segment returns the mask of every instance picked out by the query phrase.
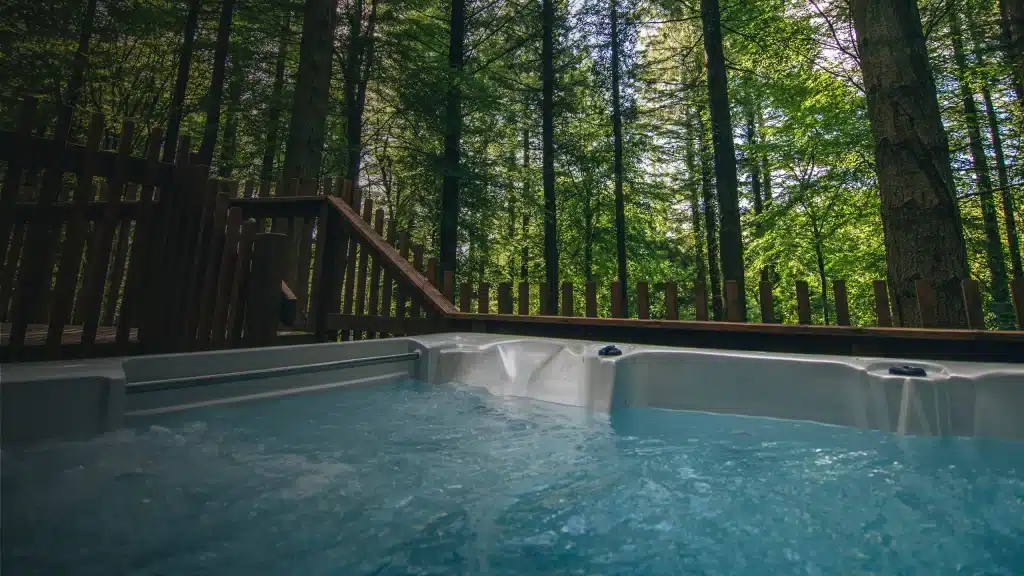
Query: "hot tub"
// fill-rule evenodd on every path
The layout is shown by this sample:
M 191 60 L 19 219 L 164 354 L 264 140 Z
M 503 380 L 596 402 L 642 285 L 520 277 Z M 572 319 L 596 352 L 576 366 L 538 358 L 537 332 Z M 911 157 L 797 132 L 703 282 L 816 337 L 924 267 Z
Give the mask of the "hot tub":
M 0 378 L 3 424 L 3 567 L 13 573 L 409 574 L 688 573 L 1024 573 L 1024 431 L 1019 409 L 1024 399 L 1024 369 L 1015 366 L 726 352 L 471 334 L 447 334 L 415 338 L 53 364 L 3 366 Z

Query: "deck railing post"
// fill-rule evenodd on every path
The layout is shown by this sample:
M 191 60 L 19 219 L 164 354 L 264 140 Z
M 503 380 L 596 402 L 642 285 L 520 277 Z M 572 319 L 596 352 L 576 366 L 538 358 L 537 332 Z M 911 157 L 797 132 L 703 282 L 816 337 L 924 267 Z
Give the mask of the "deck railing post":
M 277 343 L 277 330 L 281 311 L 282 295 L 281 288 L 287 271 L 288 251 L 291 247 L 289 238 L 286 234 L 274 233 L 261 233 L 255 235 L 252 252 L 252 261 L 247 293 L 246 304 L 247 309 L 245 330 L 243 341 L 246 347 L 268 346 Z

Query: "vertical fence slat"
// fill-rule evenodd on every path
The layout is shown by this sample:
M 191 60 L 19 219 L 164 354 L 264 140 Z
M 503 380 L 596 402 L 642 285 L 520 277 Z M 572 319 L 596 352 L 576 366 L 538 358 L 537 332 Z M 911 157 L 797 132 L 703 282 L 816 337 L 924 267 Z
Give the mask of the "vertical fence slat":
M 117 238 L 113 251 L 114 259 L 106 282 L 107 290 L 104 300 L 101 324 L 105 326 L 110 326 L 114 325 L 116 309 L 125 275 L 130 237 L 133 225 L 137 220 L 139 211 L 136 211 L 136 217 L 123 217 L 118 224 Z M 128 184 L 125 188 L 125 200 L 131 202 L 137 201 L 139 188 L 137 184 Z
M 247 308 L 244 343 L 248 347 L 276 345 L 277 339 L 277 330 L 281 306 L 281 286 L 287 272 L 288 252 L 291 248 L 291 241 L 286 234 L 256 234 L 253 242 L 251 270 L 247 288 Z
M 774 315 L 773 292 L 773 284 L 769 281 L 761 281 L 759 284 L 759 298 L 761 317 L 761 323 L 775 323 Z
M 471 284 L 465 282 L 460 285 L 459 298 L 459 308 L 461 313 L 471 313 L 472 288 Z
M 678 320 L 678 301 L 677 284 L 674 282 L 665 282 L 665 320 Z
M 573 283 L 566 281 L 561 284 L 561 316 L 566 317 L 572 317 L 575 315 L 574 311 L 573 288 Z
M 244 185 L 241 197 L 247 199 L 252 198 L 255 190 L 255 182 L 249 180 L 244 183 Z
M 227 223 L 230 200 L 230 195 L 223 192 L 217 195 L 213 226 L 207 247 L 200 248 L 207 250 L 206 267 L 202 289 L 200 293 L 199 306 L 198 334 L 197 338 L 199 350 L 206 349 L 210 347 L 215 305 L 219 291 L 218 286 L 221 276 L 219 268 L 224 258 L 224 250 L 227 240 Z
M 479 293 L 478 298 L 478 308 L 477 312 L 480 314 L 490 314 L 489 305 L 490 285 L 486 282 L 480 282 L 478 289 Z
M 971 279 L 964 279 L 961 284 L 962 292 L 967 313 L 968 327 L 972 329 L 985 330 L 985 321 L 982 298 L 979 281 Z
M 400 319 L 406 316 L 409 291 L 407 285 L 403 282 L 398 282 L 396 293 L 396 317 Z M 408 261 L 410 249 L 410 235 L 407 229 L 399 233 L 399 254 L 403 260 Z
M 77 186 L 75 194 L 73 211 L 68 222 L 64 243 L 61 253 L 54 291 L 46 344 L 48 352 L 52 357 L 58 357 L 63 338 L 64 329 L 69 319 L 82 262 L 82 253 L 87 224 L 85 210 L 89 201 L 93 198 L 95 166 L 97 155 L 105 126 L 105 120 L 103 114 L 97 113 L 91 116 L 87 138 L 85 160 L 77 176 Z M 47 285 L 51 279 L 46 278 Z
M 389 267 L 384 267 L 383 277 L 382 300 L 381 315 L 384 317 L 391 317 L 394 286 L 394 276 Z M 387 226 L 387 243 L 393 247 L 396 246 L 397 238 L 397 220 L 393 217 L 389 219 Z
M 355 314 L 362 317 L 365 313 L 366 307 L 366 300 L 367 280 L 369 260 L 368 256 L 370 250 L 368 245 L 361 245 L 359 253 L 357 279 L 356 299 L 355 306 Z M 365 222 L 372 223 L 373 211 L 373 202 L 371 198 L 366 198 L 364 202 L 362 217 Z M 357 330 L 353 332 L 353 340 L 357 340 L 362 338 L 362 331 Z
M 244 330 L 247 308 L 246 296 L 248 292 L 249 277 L 251 269 L 253 244 L 260 225 L 253 218 L 242 223 L 235 267 L 232 279 L 231 292 L 227 322 L 227 347 L 232 348 L 239 347 L 243 343 Z
M 422 274 L 424 273 L 423 265 L 424 249 L 423 245 L 417 244 L 412 247 L 413 259 L 413 265 L 416 271 Z M 411 296 L 411 306 L 410 317 L 417 318 L 421 316 L 422 299 L 418 290 L 413 290 Z
M 147 164 L 139 194 L 139 206 L 135 221 L 133 238 L 126 275 L 125 288 L 117 323 L 116 341 L 120 352 L 124 352 L 130 341 L 131 329 L 137 325 L 140 316 L 138 295 L 147 287 L 147 273 L 153 253 L 152 247 L 153 237 L 155 180 L 159 162 L 160 147 L 163 140 L 163 131 L 159 128 L 153 128 L 148 137 Z M 122 230 L 126 230 L 122 223 Z
M 512 292 L 512 282 L 501 282 L 498 286 L 498 314 L 503 314 L 507 315 L 512 314 L 513 309 Z
M 26 97 L 23 102 L 19 115 L 18 125 L 15 135 L 15 146 L 19 153 L 14 155 L 8 162 L 2 187 L 0 191 L 0 245 L 6 247 L 14 226 L 14 206 L 21 196 L 21 184 L 22 174 L 30 160 L 31 140 L 31 132 L 36 120 L 38 101 L 32 97 Z M 0 306 L 6 309 L 6 300 L 0 302 Z
M 215 243 L 219 188 L 217 180 L 210 179 L 202 196 L 200 227 L 192 251 L 188 297 L 182 348 L 188 350 L 194 349 L 198 343 L 198 330 L 200 323 L 202 299 L 206 279 L 211 273 L 209 262 L 211 256 L 210 245 Z M 227 206 L 225 197 L 221 225 L 223 226 Z
M 258 194 L 258 198 L 270 198 L 273 185 L 271 181 L 261 181 L 259 185 Z M 260 218 L 256 220 L 257 224 L 256 223 L 258 234 L 266 231 L 268 224 L 268 219 L 264 218 Z
M 346 260 L 347 264 L 345 274 L 343 314 L 348 315 L 353 314 L 354 296 L 356 281 L 357 262 L 357 251 L 359 244 L 355 235 L 350 235 Z M 345 185 L 351 196 L 350 205 L 358 214 L 362 206 L 361 188 L 353 185 L 346 179 Z M 342 330 L 341 335 L 341 341 L 347 341 L 350 337 L 351 330 Z
M 936 315 L 936 303 L 931 279 L 923 278 L 915 281 L 915 286 L 917 297 L 919 314 L 922 328 L 933 328 L 937 326 Z
M 593 281 L 589 281 L 585 283 L 585 313 L 586 317 L 591 318 L 597 317 L 597 283 Z
M 709 317 L 708 311 L 707 290 L 707 286 L 705 278 L 701 276 L 695 280 L 694 286 L 695 320 L 700 321 L 708 321 Z
M 0 191 L 0 246 L 7 250 L 0 279 L 0 318 L 7 319 L 6 313 L 13 289 L 14 278 L 25 236 L 25 227 L 14 220 L 15 205 L 22 195 L 21 185 L 22 173 L 30 162 L 31 138 L 31 131 L 36 122 L 38 102 L 34 97 L 26 97 L 23 102 L 15 135 L 15 143 L 20 153 L 15 155 L 8 162 L 2 187 Z
M 380 312 L 380 293 L 381 271 L 381 263 L 377 251 L 371 252 L 371 271 L 368 314 L 371 316 L 378 316 Z M 384 212 L 383 208 L 378 208 L 375 214 L 374 221 L 374 231 L 379 236 L 383 236 L 384 224 Z M 368 332 L 368 338 L 374 338 L 379 336 L 376 332 Z
M 530 288 L 529 283 L 525 281 L 521 281 L 518 285 L 518 314 L 524 316 L 530 316 Z
M 228 210 L 226 221 L 226 232 L 218 269 L 217 292 L 211 322 L 211 337 L 210 344 L 213 349 L 223 348 L 225 344 L 233 276 L 236 266 L 236 259 L 238 254 L 243 215 L 241 207 L 233 207 Z
M 454 284 L 454 273 L 450 270 L 445 270 L 442 275 L 443 295 L 445 299 L 454 304 L 455 303 Z
M 621 284 L 617 281 L 613 281 L 611 284 L 611 314 L 612 318 L 623 318 L 622 301 L 621 295 L 622 291 Z
M 134 135 L 134 123 L 127 121 L 122 124 L 117 161 L 113 175 L 107 179 L 108 188 L 107 201 L 102 219 L 98 224 L 93 243 L 90 247 L 82 289 L 82 307 L 81 316 L 84 322 L 82 337 L 82 343 L 87 352 L 94 342 L 99 324 L 104 287 L 107 280 L 107 270 L 113 245 L 115 229 L 117 225 L 123 185 L 123 176 L 131 151 L 131 142 Z
M 876 323 L 878 327 L 892 327 L 892 322 L 886 280 L 874 280 L 873 284 L 875 315 L 876 313 Z
M 176 285 L 176 278 L 182 274 L 177 261 L 180 246 L 184 239 L 180 230 L 182 213 L 187 211 L 191 196 L 190 192 L 197 178 L 196 170 L 188 166 L 188 149 L 190 142 L 188 136 L 181 136 L 170 181 L 163 184 L 159 189 L 158 204 L 154 204 L 151 256 L 147 264 L 145 293 L 161 302 L 161 306 L 140 306 L 139 333 L 143 349 L 147 351 L 158 351 L 166 347 L 168 339 L 173 336 L 164 324 L 165 318 L 174 316 L 177 297 L 180 292 Z
M 850 326 L 850 314 L 849 310 L 847 289 L 845 280 L 835 280 L 833 283 L 833 288 L 836 317 L 837 326 Z
M 557 311 L 552 311 L 547 309 L 549 303 L 548 282 L 541 282 L 539 286 L 539 315 L 553 315 L 557 314 Z
M 638 282 L 636 286 L 637 312 L 637 318 L 645 320 L 650 319 L 649 284 L 648 282 Z
M 799 280 L 795 283 L 797 303 L 798 323 L 807 325 L 811 324 L 811 319 L 809 295 L 809 287 L 807 282 L 803 280 Z
M 1018 278 L 1011 281 L 1010 285 L 1011 289 L 1013 305 L 1016 318 L 1017 329 L 1024 331 L 1024 278 Z
M 739 292 L 738 283 L 734 280 L 728 280 L 726 283 L 726 292 L 727 308 L 726 312 L 728 321 L 733 322 L 744 322 L 742 311 L 741 299 L 745 296 Z

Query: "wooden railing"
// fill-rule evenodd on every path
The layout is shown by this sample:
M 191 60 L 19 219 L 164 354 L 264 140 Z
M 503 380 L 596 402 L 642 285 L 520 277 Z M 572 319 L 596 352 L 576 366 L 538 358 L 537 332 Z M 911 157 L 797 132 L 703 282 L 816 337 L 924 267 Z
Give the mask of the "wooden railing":
M 725 322 L 708 320 L 708 290 L 701 281 L 692 287 L 693 320 L 680 319 L 680 289 L 674 282 L 638 283 L 634 289 L 636 318 L 625 318 L 619 283 L 607 284 L 610 318 L 599 318 L 599 284 L 587 282 L 579 299 L 571 282 L 558 285 L 560 310 L 542 309 L 549 286 L 506 282 L 456 285 L 450 270 L 440 274 L 435 258 L 426 258 L 424 249 L 348 181 L 243 184 L 210 178 L 208 168 L 190 163 L 188 138 L 179 141 L 176 164 L 158 162 L 162 131 L 151 130 L 146 157 L 131 156 L 132 123 L 124 123 L 118 151 L 99 150 L 105 120 L 94 114 L 84 146 L 67 142 L 68 126 L 58 126 L 52 139 L 29 133 L 36 122 L 34 101 L 28 99 L 17 132 L 0 132 L 4 180 L 0 201 L 0 247 L 4 248 L 0 280 L 0 361 L 16 361 L 118 354 L 189 351 L 319 341 L 352 340 L 453 331 L 468 331 L 732 349 L 975 360 L 1024 361 L 1024 331 L 985 331 L 978 282 L 964 281 L 962 288 L 971 330 L 935 330 L 930 282 L 917 283 L 923 328 L 893 328 L 885 282 L 874 283 L 877 328 L 851 327 L 845 282 L 834 282 L 833 299 L 837 326 L 812 326 L 808 284 L 796 283 L 796 324 L 780 324 L 775 316 L 774 285 L 759 284 L 760 323 L 746 323 L 736 313 L 741 295 L 734 282 L 725 283 Z M 1018 325 L 1024 308 L 1024 287 L 1019 280 L 1012 285 Z

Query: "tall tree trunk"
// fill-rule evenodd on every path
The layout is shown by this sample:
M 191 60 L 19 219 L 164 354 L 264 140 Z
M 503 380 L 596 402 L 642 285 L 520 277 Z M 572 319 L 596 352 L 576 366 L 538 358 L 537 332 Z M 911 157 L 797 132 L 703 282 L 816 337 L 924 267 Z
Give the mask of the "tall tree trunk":
M 450 19 L 449 71 L 451 75 L 445 115 L 443 188 L 441 202 L 440 251 L 440 265 L 442 270 L 455 272 L 457 264 L 457 256 L 461 159 L 462 106 L 461 75 L 464 63 L 465 21 L 465 0 L 452 0 Z
M 962 327 L 967 323 L 960 283 L 968 274 L 962 225 L 951 172 L 947 138 L 942 123 L 916 0 L 851 0 L 852 10 L 866 92 L 869 118 L 875 143 L 875 159 L 881 199 L 881 213 L 885 237 L 889 288 L 897 321 L 904 326 L 918 325 L 920 321 L 916 299 L 915 280 L 925 278 L 934 281 L 936 304 L 936 322 L 943 327 Z
M 370 2 L 370 13 L 366 33 L 362 32 L 362 1 L 357 1 L 359 17 L 350 27 L 349 35 L 354 30 L 356 36 L 350 41 L 348 60 L 345 61 L 346 67 L 345 83 L 346 95 L 345 101 L 346 127 L 345 137 L 348 157 L 345 163 L 345 173 L 354 181 L 359 181 L 359 168 L 362 162 L 362 113 L 366 109 L 367 99 L 367 85 L 370 81 L 370 76 L 373 71 L 375 41 L 374 36 L 377 23 L 377 0 Z M 349 97 L 349 75 L 354 78 L 352 85 L 352 92 Z
M 235 0 L 223 0 L 222 9 L 220 14 L 210 87 L 204 103 L 206 118 L 202 140 L 199 150 L 200 162 L 205 165 L 211 165 L 216 145 L 220 120 L 222 97 L 229 53 L 230 38 Z
M 823 320 L 825 326 L 830 324 L 828 301 L 828 290 L 821 231 L 816 220 L 812 215 L 811 219 L 813 240 L 815 249 L 817 271 L 819 276 L 821 305 L 823 314 Z
M 715 175 L 719 209 L 721 213 L 720 236 L 722 272 L 726 281 L 736 281 L 739 292 L 739 317 L 746 319 L 743 251 L 738 196 L 738 185 L 728 92 L 728 86 L 721 30 L 719 0 L 702 0 L 701 5 L 713 146 Z
M 706 273 L 703 246 L 705 240 L 701 218 L 701 188 L 699 183 L 703 180 L 698 172 L 694 148 L 696 136 L 692 121 L 687 117 L 684 159 L 687 174 L 686 185 L 691 207 L 691 224 L 693 235 L 694 249 L 695 277 L 698 283 L 706 282 Z
M 958 14 L 955 10 L 950 12 L 950 30 L 959 87 L 966 123 L 970 150 L 983 217 L 986 240 L 986 253 L 991 282 L 990 293 L 993 300 L 1002 303 L 1007 302 L 1009 297 L 1005 259 L 999 233 L 998 219 L 994 202 L 990 172 L 985 153 L 973 91 L 969 83 L 966 59 L 962 43 L 962 36 Z
M 542 53 L 542 162 L 544 197 L 544 240 L 545 278 L 548 286 L 547 297 L 544 308 L 546 312 L 553 314 L 558 310 L 558 294 L 559 258 L 556 215 L 553 133 L 553 102 L 554 80 L 553 52 L 554 0 L 542 0 L 542 26 L 543 30 Z
M 183 112 L 183 105 L 187 87 L 199 16 L 200 0 L 190 0 L 183 36 L 183 42 L 179 54 L 177 76 L 170 104 L 167 129 L 162 159 L 163 163 L 170 163 L 174 161 L 177 150 L 177 144 Z
M 68 108 L 62 108 L 59 113 L 58 126 L 69 126 L 72 118 L 72 111 L 78 100 L 84 84 L 86 70 L 88 66 L 89 56 L 89 46 L 91 39 L 97 6 L 97 0 L 86 0 L 85 9 L 83 16 L 78 45 L 72 67 L 72 72 L 63 99 L 63 104 Z
M 753 199 L 753 205 L 756 216 L 760 217 L 764 209 L 764 203 L 762 194 L 760 170 L 761 164 L 756 155 L 748 152 L 747 163 L 750 176 L 750 182 Z M 752 104 L 747 107 L 747 118 L 746 129 L 747 143 L 750 148 L 757 145 L 757 126 L 755 122 L 755 106 Z M 766 265 L 761 269 L 760 276 L 762 282 L 770 280 L 769 269 Z M 757 237 L 763 236 L 764 227 L 759 218 L 756 228 Z
M 612 111 L 614 162 L 613 167 L 614 183 L 616 238 L 618 277 L 621 289 L 621 308 L 629 317 L 629 286 L 627 276 L 627 262 L 622 160 L 622 125 L 620 99 L 619 42 L 617 8 L 617 0 L 611 0 L 610 10 L 611 32 L 612 99 Z
M 337 0 L 306 0 L 304 9 L 303 30 L 300 46 L 299 65 L 295 89 L 290 127 L 282 174 L 283 182 L 296 178 L 302 181 L 317 181 L 321 168 L 331 80 Z
M 1024 273 L 1015 215 L 1014 202 L 1004 150 L 997 112 L 993 101 L 988 78 L 982 83 L 982 94 L 985 107 L 988 130 L 995 159 L 1004 220 L 1013 276 L 1016 279 L 1024 278 Z M 975 27 L 971 19 L 970 12 L 967 10 L 968 28 L 972 31 L 973 45 L 973 51 L 977 65 L 981 68 L 985 69 L 985 59 Z
M 712 187 L 713 174 L 712 173 L 713 165 L 707 141 L 707 132 L 703 119 L 703 105 L 698 110 L 696 115 L 697 121 L 698 147 L 700 152 L 701 170 L 701 186 L 704 204 L 705 230 L 707 249 L 708 283 L 710 287 L 712 306 L 712 319 L 718 321 L 723 319 L 722 280 L 719 265 L 718 221 L 715 196 Z
M 584 273 L 585 281 L 590 282 L 593 278 L 593 249 L 594 227 L 594 217 L 592 188 L 587 187 L 584 192 L 585 196 L 584 213 Z
M 218 162 L 218 175 L 222 178 L 231 178 L 237 162 L 237 139 L 238 117 L 240 112 L 242 91 L 245 74 L 242 64 L 237 57 L 232 59 L 231 72 L 228 88 L 228 96 L 224 129 Z
M 1024 0 L 999 0 L 1000 18 L 1000 38 L 1005 59 L 1011 71 L 1014 89 L 1018 100 L 1018 105 L 1022 104 L 1021 100 L 1024 100 Z
M 359 114 L 357 108 L 357 95 L 360 76 L 360 67 L 362 39 L 362 24 L 363 0 L 350 0 L 347 15 L 349 25 L 348 38 L 348 48 L 345 62 L 343 92 L 343 100 L 346 119 L 346 177 L 358 184 L 358 169 L 353 168 L 352 164 L 354 155 L 358 164 L 359 150 L 359 143 L 353 140 L 358 140 L 361 135 L 361 123 L 357 118 Z
M 527 94 L 523 117 L 525 119 L 523 131 L 523 156 L 522 160 L 523 174 L 523 223 L 521 244 L 522 260 L 520 277 L 522 281 L 528 281 L 529 265 L 529 240 L 528 236 L 529 216 L 529 208 L 533 202 L 528 171 L 530 164 L 529 96 Z
M 288 45 L 287 39 L 290 32 L 290 13 L 285 16 L 280 33 L 275 66 L 274 79 L 269 103 L 265 144 L 260 176 L 260 180 L 270 182 L 274 181 L 274 163 L 279 151 L 279 136 L 281 115 L 284 107 L 283 92 Z

